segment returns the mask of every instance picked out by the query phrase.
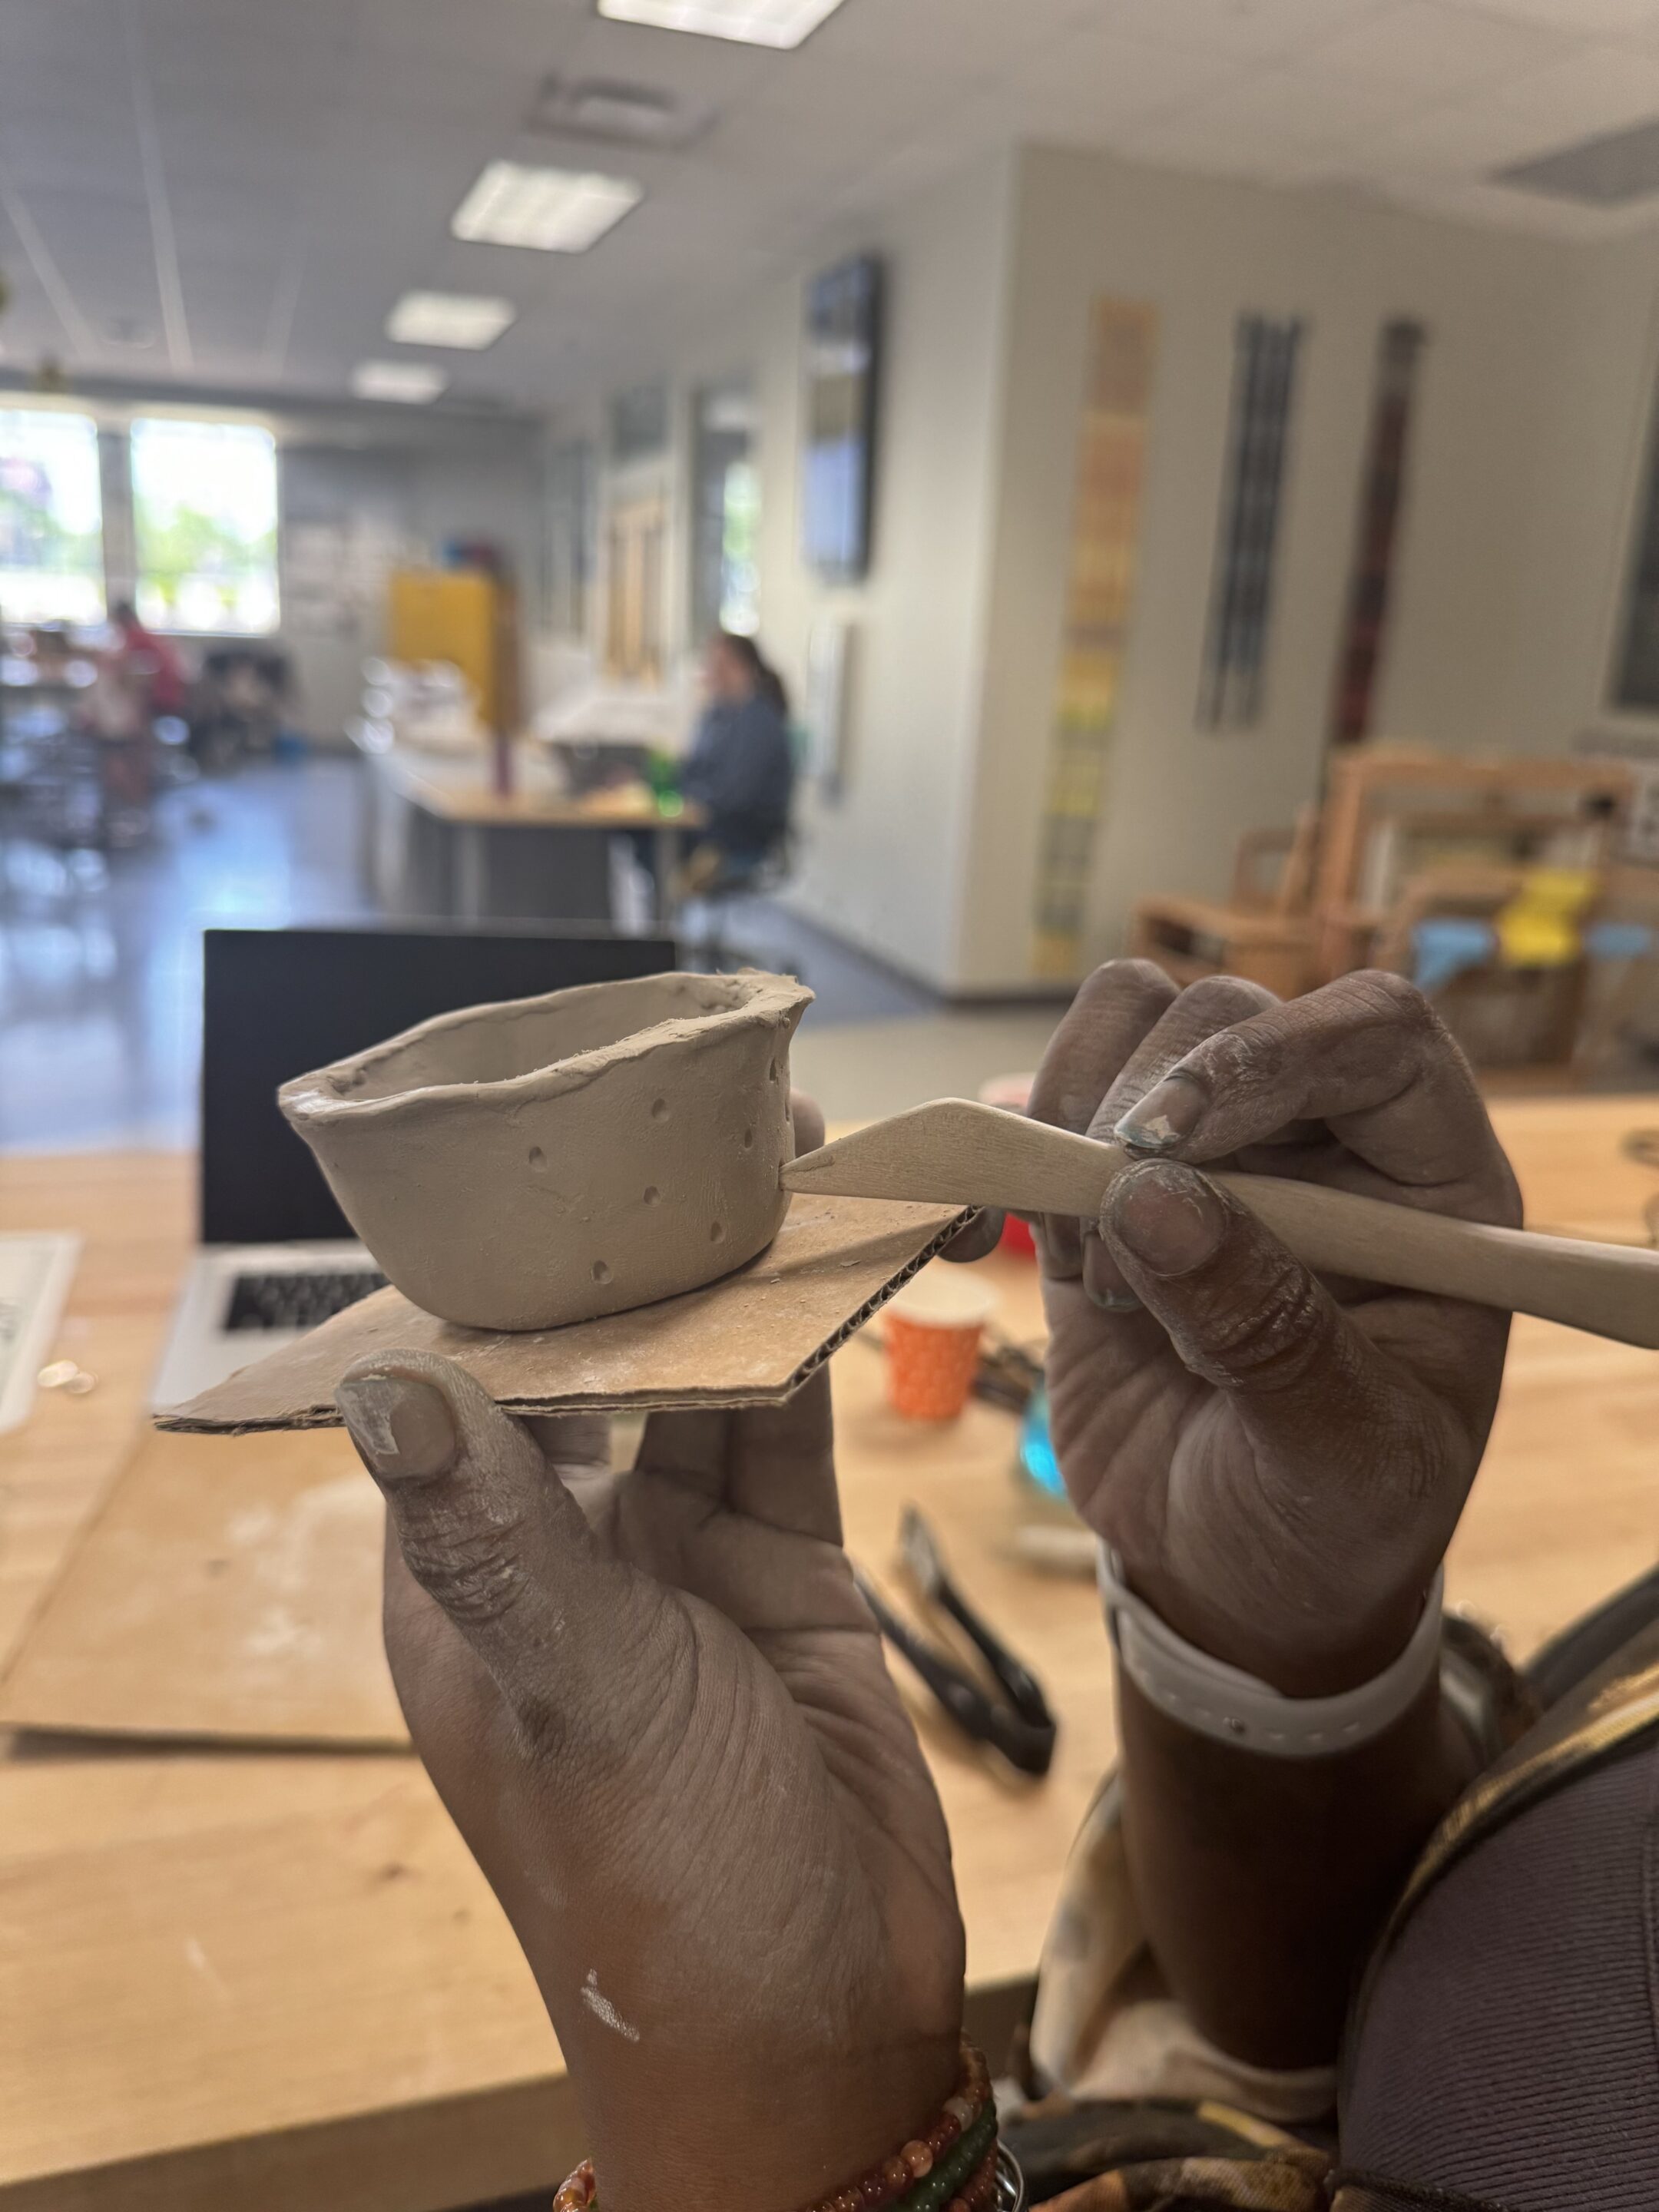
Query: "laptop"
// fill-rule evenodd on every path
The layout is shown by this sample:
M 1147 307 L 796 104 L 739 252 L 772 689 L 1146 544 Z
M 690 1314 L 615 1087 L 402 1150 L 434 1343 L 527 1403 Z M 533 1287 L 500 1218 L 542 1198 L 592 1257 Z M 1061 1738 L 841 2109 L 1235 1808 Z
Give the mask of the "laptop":
M 486 929 L 426 925 L 273 930 L 209 929 L 204 935 L 198 1252 L 188 1273 L 151 1395 L 154 1408 L 174 1407 L 382 1286 L 384 1279 L 344 1219 L 309 1151 L 283 1119 L 275 1099 L 280 1084 L 444 1012 L 587 983 L 628 979 L 673 969 L 677 957 L 672 939 L 496 924 Z

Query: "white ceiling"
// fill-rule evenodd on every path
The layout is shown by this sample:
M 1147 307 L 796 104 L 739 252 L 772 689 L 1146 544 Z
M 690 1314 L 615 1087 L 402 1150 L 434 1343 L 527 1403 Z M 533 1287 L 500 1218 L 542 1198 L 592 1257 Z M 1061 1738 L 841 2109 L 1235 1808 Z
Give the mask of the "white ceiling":
M 1143 160 L 1296 185 L 1334 179 L 1449 214 L 1584 235 L 1652 217 L 1567 209 L 1481 182 L 1492 167 L 1659 114 L 1659 0 L 849 0 L 801 49 L 785 54 L 599 20 L 587 0 L 0 0 L 0 269 L 13 291 L 0 342 L 14 369 L 56 356 L 73 372 L 265 392 L 343 393 L 356 361 L 386 356 L 386 313 L 407 288 L 506 293 L 521 307 L 514 328 L 486 356 L 440 355 L 458 391 L 535 408 L 586 389 L 618 362 L 642 362 L 810 252 L 825 231 L 921 188 L 986 149 L 1018 138 L 1099 146 Z M 647 201 L 586 257 L 553 256 L 452 240 L 447 221 L 486 161 L 502 155 L 618 169 L 646 183 Z M 713 125 L 683 152 L 641 154 L 526 134 L 521 124 L 549 72 L 653 84 L 714 111 Z

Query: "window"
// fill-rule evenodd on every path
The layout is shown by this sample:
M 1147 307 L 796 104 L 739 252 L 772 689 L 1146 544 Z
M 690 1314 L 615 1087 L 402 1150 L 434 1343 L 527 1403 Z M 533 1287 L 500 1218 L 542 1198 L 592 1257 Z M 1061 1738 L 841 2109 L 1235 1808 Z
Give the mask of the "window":
M 720 626 L 729 632 L 753 635 L 758 626 L 758 584 L 759 479 L 754 465 L 745 459 L 731 462 L 725 472 L 722 488 L 722 533 L 720 573 Z
M 692 535 L 690 568 L 691 634 L 698 643 L 715 627 L 752 634 L 757 627 L 759 487 L 757 474 L 750 457 L 756 408 L 746 387 L 715 386 L 699 394 L 695 414 Z
M 252 635 L 271 632 L 278 620 L 276 456 L 271 434 L 254 425 L 145 419 L 132 423 L 131 445 L 137 609 L 142 620 L 157 629 Z
M 18 623 L 98 623 L 105 615 L 101 507 L 96 425 L 87 416 L 46 409 L 0 410 L 0 617 Z

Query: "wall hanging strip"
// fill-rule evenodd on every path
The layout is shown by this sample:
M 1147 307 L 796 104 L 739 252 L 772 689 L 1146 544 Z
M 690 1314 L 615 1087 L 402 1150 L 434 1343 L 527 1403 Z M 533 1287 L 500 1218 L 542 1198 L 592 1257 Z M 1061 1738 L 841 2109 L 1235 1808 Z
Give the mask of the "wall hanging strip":
M 1236 329 L 1233 391 L 1227 463 L 1197 717 L 1201 728 L 1244 728 L 1255 725 L 1261 711 L 1275 552 L 1302 321 L 1249 315 L 1240 318 Z
M 1371 728 L 1389 614 L 1391 585 L 1418 375 L 1426 333 L 1421 323 L 1399 317 L 1386 323 L 1379 332 L 1370 426 L 1361 488 L 1346 619 L 1338 662 L 1330 735 L 1334 744 L 1358 744 Z
M 1119 696 L 1137 562 L 1149 404 L 1158 332 L 1157 310 L 1149 304 L 1103 296 L 1094 303 L 1088 378 L 1079 433 L 1060 670 L 1048 744 L 1034 899 L 1031 974 L 1037 978 L 1068 979 L 1081 973 L 1089 875 Z

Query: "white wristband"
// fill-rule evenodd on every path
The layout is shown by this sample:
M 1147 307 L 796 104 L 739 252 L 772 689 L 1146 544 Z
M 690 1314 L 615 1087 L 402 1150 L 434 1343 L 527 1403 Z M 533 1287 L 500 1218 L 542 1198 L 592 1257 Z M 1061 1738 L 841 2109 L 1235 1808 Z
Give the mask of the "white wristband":
M 1438 1664 L 1443 1577 L 1437 1570 L 1421 1617 L 1406 1649 L 1384 1671 L 1352 1690 L 1335 1696 L 1310 1698 L 1286 1698 L 1265 1681 L 1208 1656 L 1177 1636 L 1153 1610 L 1126 1587 L 1115 1554 L 1103 1542 L 1099 1554 L 1099 1580 L 1111 1637 L 1121 1664 L 1149 1703 L 1194 1731 L 1253 1752 L 1290 1758 L 1316 1758 L 1350 1749 L 1381 1734 L 1409 1708 Z

